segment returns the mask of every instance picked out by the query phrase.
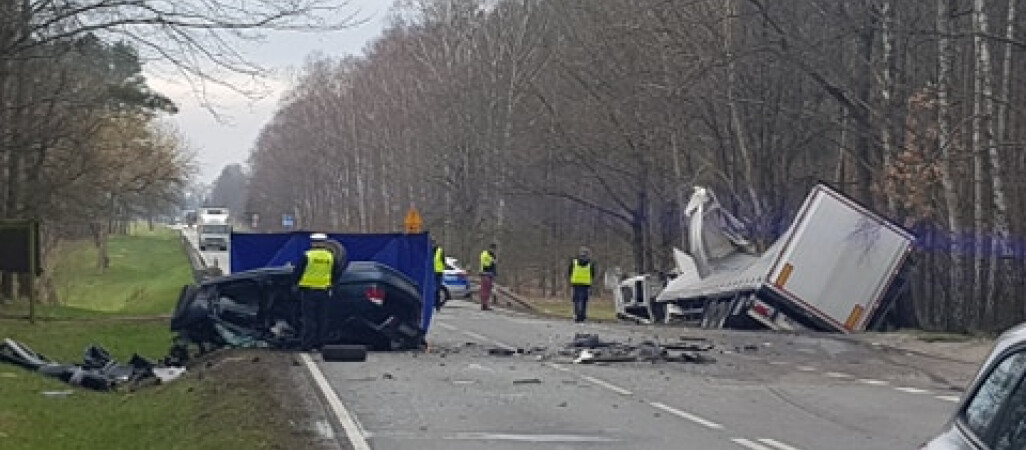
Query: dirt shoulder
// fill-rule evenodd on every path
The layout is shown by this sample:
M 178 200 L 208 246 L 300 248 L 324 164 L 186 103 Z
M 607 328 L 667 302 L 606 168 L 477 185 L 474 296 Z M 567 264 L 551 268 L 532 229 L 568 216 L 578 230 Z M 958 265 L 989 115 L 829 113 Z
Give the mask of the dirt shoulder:
M 340 432 L 332 426 L 333 422 L 298 355 L 294 353 L 265 350 L 226 350 L 209 356 L 190 369 L 190 376 L 202 381 L 200 391 L 204 396 L 216 397 L 227 392 L 248 398 L 244 401 L 227 404 L 215 401 L 209 402 L 202 412 L 203 416 L 229 414 L 248 416 L 240 425 L 274 430 L 274 442 L 267 443 L 267 448 L 288 449 L 340 450 L 345 448 L 340 443 Z M 239 406 L 248 407 L 250 410 L 233 410 Z

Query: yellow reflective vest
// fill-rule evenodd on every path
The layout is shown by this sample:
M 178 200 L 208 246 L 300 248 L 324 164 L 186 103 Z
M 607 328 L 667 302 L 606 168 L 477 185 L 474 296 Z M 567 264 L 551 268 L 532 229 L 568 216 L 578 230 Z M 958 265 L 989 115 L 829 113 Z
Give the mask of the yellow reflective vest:
M 439 246 L 435 248 L 434 257 L 434 271 L 436 274 L 440 274 L 444 273 L 445 268 L 444 253 L 442 248 Z
M 575 258 L 573 261 L 573 269 L 571 273 L 570 281 L 571 285 L 584 286 L 590 286 L 592 283 L 592 277 L 591 264 L 590 260 L 587 264 L 581 264 L 579 260 Z
M 299 287 L 313 289 L 326 289 L 330 287 L 332 283 L 332 270 L 334 262 L 334 255 L 327 249 L 316 248 L 306 251 L 307 264 L 298 284 Z
M 480 257 L 480 271 L 483 273 L 492 273 L 494 268 L 494 258 L 489 250 L 486 249 L 481 252 Z

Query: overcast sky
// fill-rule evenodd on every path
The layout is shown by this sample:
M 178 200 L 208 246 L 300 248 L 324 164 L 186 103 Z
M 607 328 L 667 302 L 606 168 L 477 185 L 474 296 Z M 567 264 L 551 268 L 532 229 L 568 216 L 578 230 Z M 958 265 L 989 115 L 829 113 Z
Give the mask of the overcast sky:
M 260 130 L 273 116 L 281 93 L 288 87 L 290 77 L 313 52 L 332 56 L 359 55 L 367 44 L 380 35 L 387 22 L 388 6 L 393 2 L 386 0 L 349 0 L 352 7 L 359 10 L 360 17 L 365 18 L 365 22 L 350 29 L 336 32 L 298 33 L 273 33 L 262 43 L 246 43 L 240 47 L 250 61 L 272 71 L 271 76 L 255 88 L 266 94 L 260 99 L 254 100 L 215 85 L 207 85 L 208 97 L 216 106 L 217 112 L 223 116 L 221 121 L 203 106 L 188 84 L 165 74 L 151 72 L 148 77 L 151 86 L 173 99 L 179 106 L 180 112 L 168 119 L 180 130 L 196 153 L 200 172 L 198 178 L 200 182 L 209 183 L 215 180 L 224 166 L 233 163 L 245 163 Z M 256 86 L 244 77 L 239 76 L 236 84 Z

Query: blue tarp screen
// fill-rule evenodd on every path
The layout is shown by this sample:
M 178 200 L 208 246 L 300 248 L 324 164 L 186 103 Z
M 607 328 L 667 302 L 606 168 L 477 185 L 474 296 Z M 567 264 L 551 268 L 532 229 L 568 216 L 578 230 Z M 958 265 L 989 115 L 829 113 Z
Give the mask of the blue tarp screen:
M 373 261 L 388 265 L 409 277 L 420 289 L 424 304 L 421 329 L 428 330 L 434 308 L 436 290 L 429 234 L 395 234 L 328 234 L 329 238 L 336 240 L 344 246 L 350 261 Z M 292 232 L 288 233 L 235 233 L 231 234 L 230 257 L 230 268 L 232 273 L 262 268 L 297 264 L 302 253 L 310 248 L 309 232 Z

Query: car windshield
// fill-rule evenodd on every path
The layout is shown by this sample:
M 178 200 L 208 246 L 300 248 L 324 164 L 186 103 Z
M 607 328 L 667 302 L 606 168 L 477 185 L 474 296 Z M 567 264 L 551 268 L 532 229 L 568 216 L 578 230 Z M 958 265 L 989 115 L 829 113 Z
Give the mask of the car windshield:
M 226 225 L 207 225 L 202 227 L 202 232 L 210 234 L 228 234 L 230 231 L 230 226 Z

